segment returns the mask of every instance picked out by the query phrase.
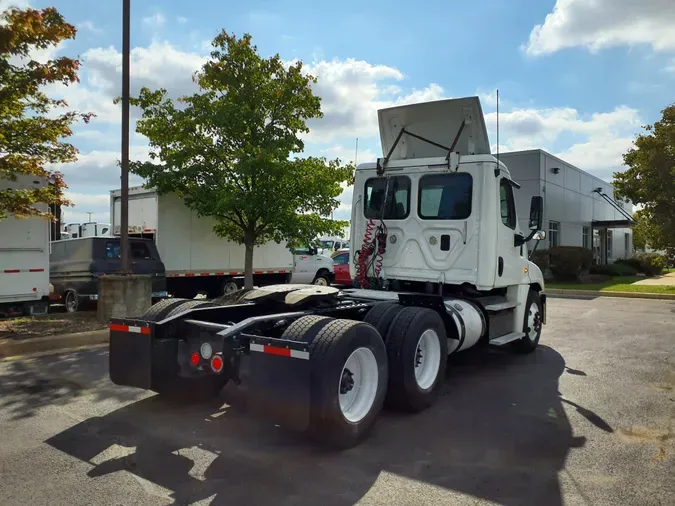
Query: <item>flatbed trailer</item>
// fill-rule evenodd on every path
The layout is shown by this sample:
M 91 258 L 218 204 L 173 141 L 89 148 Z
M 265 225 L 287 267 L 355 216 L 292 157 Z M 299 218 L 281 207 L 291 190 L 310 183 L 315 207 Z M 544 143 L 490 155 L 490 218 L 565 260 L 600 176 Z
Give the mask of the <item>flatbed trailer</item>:
M 351 223 L 352 255 L 350 274 L 360 287 L 341 290 L 334 287 L 290 284 L 266 286 L 249 291 L 236 304 L 220 305 L 209 301 L 170 299 L 160 302 L 139 319 L 113 319 L 110 328 L 110 377 L 114 383 L 155 391 L 162 396 L 193 400 L 216 395 L 228 381 L 247 382 L 248 408 L 284 427 L 307 432 L 318 441 L 340 449 L 354 446 L 370 433 L 383 407 L 416 414 L 432 406 L 444 381 L 448 355 L 479 346 L 503 346 L 524 354 L 536 350 L 546 315 L 543 274 L 528 258 L 527 242 L 542 238 L 542 197 L 532 197 L 528 236 L 519 231 L 514 192 L 518 187 L 503 163 L 491 156 L 479 101 L 473 97 L 381 110 L 378 115 L 385 158 L 356 167 Z M 440 141 L 454 137 L 453 145 L 446 149 Z

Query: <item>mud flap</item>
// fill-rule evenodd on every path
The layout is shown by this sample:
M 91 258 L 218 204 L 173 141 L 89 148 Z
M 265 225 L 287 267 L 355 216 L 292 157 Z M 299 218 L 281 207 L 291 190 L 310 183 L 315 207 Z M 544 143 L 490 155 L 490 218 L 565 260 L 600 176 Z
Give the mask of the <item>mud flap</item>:
M 129 320 L 112 319 L 110 325 L 109 352 L 109 372 L 111 381 L 115 384 L 146 389 L 151 389 L 152 355 L 152 330 L 149 323 Z
M 305 431 L 309 426 L 311 396 L 310 368 L 311 370 L 309 347 L 307 343 L 282 339 L 250 336 L 250 369 L 248 381 L 248 395 L 247 403 L 251 411 L 273 421 L 281 426 L 292 430 Z

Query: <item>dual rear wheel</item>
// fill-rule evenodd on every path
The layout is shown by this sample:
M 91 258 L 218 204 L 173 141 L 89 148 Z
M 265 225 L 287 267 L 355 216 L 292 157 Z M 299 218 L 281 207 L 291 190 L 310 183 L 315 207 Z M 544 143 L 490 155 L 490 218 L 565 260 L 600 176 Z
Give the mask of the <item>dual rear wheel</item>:
M 436 312 L 425 308 L 397 306 L 386 307 L 376 306 L 372 317 L 362 322 L 315 316 L 302 317 L 288 327 L 281 337 L 309 343 L 311 369 L 310 416 L 310 435 L 321 442 L 339 448 L 347 448 L 358 444 L 372 429 L 383 406 L 417 413 L 433 404 L 443 379 L 447 360 L 447 340 L 442 320 Z

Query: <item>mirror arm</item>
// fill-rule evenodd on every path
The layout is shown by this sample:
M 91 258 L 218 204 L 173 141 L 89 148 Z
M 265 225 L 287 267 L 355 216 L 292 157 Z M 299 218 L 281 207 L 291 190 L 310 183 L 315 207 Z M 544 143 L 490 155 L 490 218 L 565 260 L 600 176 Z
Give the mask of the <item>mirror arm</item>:
M 531 260 L 533 253 L 535 252 L 540 241 L 541 240 L 537 240 L 533 248 L 530 252 L 528 256 L 528 260 Z

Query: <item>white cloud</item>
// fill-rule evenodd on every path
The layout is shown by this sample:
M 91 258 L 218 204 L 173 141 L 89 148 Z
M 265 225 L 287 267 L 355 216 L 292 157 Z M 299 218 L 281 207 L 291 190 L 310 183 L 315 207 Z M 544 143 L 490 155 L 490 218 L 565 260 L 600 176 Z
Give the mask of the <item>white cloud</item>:
M 403 81 L 405 76 L 399 69 L 384 65 L 374 65 L 365 61 L 350 58 L 345 60 L 317 61 L 303 67 L 305 71 L 317 77 L 318 81 L 314 88 L 315 92 L 322 100 L 321 105 L 324 118 L 308 122 L 312 132 L 306 137 L 309 141 L 328 142 L 341 137 L 366 137 L 378 135 L 377 118 L 377 110 L 381 108 L 443 98 L 445 93 L 441 86 L 432 82 L 428 87 L 402 95 L 400 87 L 393 85 L 391 81 Z
M 92 21 L 88 20 L 78 24 L 78 28 L 88 30 L 94 33 L 102 33 L 103 31 L 102 29 L 97 27 Z
M 94 194 L 80 193 L 67 191 L 64 195 L 73 203 L 73 207 L 62 208 L 63 218 L 66 223 L 81 223 L 91 221 L 102 223 L 109 223 L 110 207 L 110 200 L 109 193 Z M 89 213 L 91 213 L 91 220 L 89 214 Z
M 116 164 L 120 157 L 120 151 L 112 151 L 94 150 L 87 153 L 81 153 L 76 162 L 64 164 L 53 164 L 49 166 L 49 170 L 56 170 L 63 173 L 66 184 L 72 188 L 77 188 L 76 192 L 106 192 L 112 189 L 120 187 L 120 167 Z M 149 161 L 148 146 L 130 146 L 130 160 Z M 136 175 L 130 174 L 130 186 L 141 184 L 143 180 Z
M 165 16 L 161 13 L 155 13 L 155 14 L 142 18 L 142 21 L 144 25 L 152 29 L 156 29 L 160 28 L 166 24 L 166 20 Z
M 352 147 L 337 144 L 328 148 L 321 149 L 319 156 L 323 156 L 329 159 L 339 158 L 344 163 L 355 163 L 374 162 L 378 156 L 369 149 L 360 147 L 357 154 L 356 148 L 356 144 Z
M 178 16 L 176 19 L 176 20 L 179 24 L 183 24 L 187 23 L 188 19 L 187 18 L 182 16 Z
M 650 45 L 655 51 L 675 51 L 675 10 L 672 0 L 592 0 L 557 0 L 553 11 L 547 15 L 543 23 L 535 26 L 530 33 L 529 40 L 522 48 L 529 54 L 536 55 L 553 53 L 562 49 L 581 46 L 593 51 L 618 46 Z

